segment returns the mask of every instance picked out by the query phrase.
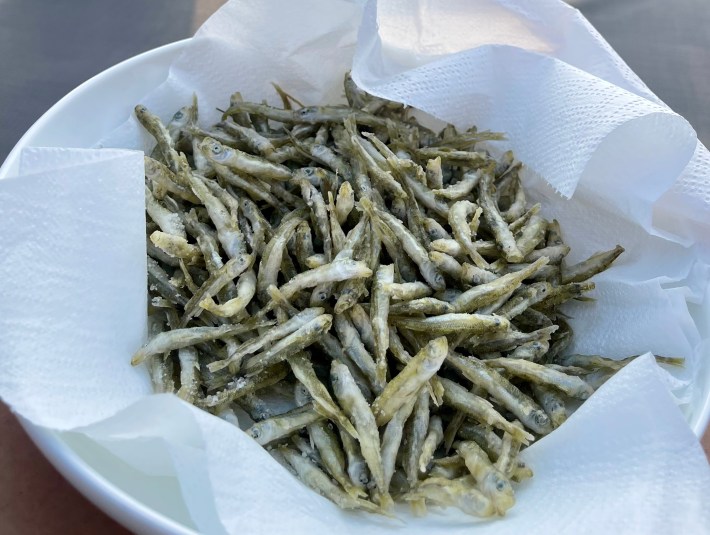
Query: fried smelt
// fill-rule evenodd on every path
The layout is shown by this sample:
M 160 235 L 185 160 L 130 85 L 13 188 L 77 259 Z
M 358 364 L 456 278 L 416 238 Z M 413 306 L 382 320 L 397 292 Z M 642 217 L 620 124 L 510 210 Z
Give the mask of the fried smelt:
M 387 384 L 382 392 L 372 403 L 372 411 L 379 426 L 385 425 L 404 404 L 421 389 L 428 380 L 438 371 L 446 357 L 448 350 L 447 338 L 442 336 L 431 341 L 408 362 L 402 371 L 398 374 Z

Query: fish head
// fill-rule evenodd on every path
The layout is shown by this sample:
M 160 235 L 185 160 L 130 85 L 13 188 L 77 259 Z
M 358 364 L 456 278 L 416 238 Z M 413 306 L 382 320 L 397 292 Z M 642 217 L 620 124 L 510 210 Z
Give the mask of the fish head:
M 511 482 L 496 470 L 493 470 L 484 478 L 481 484 L 481 489 L 485 495 L 490 497 L 497 512 L 502 515 L 515 504 L 515 498 Z
M 310 393 L 303 384 L 299 382 L 296 386 L 294 392 L 294 396 L 296 403 L 299 407 L 307 404 L 313 401 L 313 399 Z
M 260 444 L 264 445 L 271 441 L 275 433 L 273 423 L 267 420 L 263 420 L 249 428 L 246 432 L 250 436 Z
M 328 331 L 331 327 L 333 322 L 333 316 L 329 314 L 322 314 L 310 322 L 311 324 L 311 328 L 314 332 L 319 333 Z
M 190 112 L 189 114 L 190 107 L 183 107 L 178 110 L 172 117 L 170 122 L 172 126 L 177 126 L 179 127 L 187 125 L 190 118 Z
M 148 156 L 144 156 L 144 165 L 145 175 L 150 178 L 154 176 L 159 173 L 160 168 L 158 163 L 154 160 Z
M 296 116 L 300 119 L 306 121 L 313 120 L 315 115 L 318 113 L 318 107 L 314 106 L 307 106 L 295 111 Z
M 441 290 L 445 289 L 446 285 L 444 277 L 441 273 L 437 272 L 436 272 L 432 274 L 433 282 L 432 280 L 433 284 L 432 287 Z
M 531 416 L 532 421 L 537 428 L 532 430 L 541 433 L 549 433 L 551 429 L 551 424 L 550 419 L 544 411 L 540 410 L 535 410 Z
M 146 116 L 149 113 L 147 107 L 139 104 L 135 106 L 134 111 L 137 117 L 141 118 Z
M 422 367 L 426 370 L 436 372 L 440 367 L 448 352 L 448 340 L 444 335 L 429 342 L 428 347 L 428 352 L 426 357 L 422 363 Z
M 225 147 L 217 141 L 207 136 L 200 145 L 200 148 L 207 157 L 217 162 L 222 162 L 226 160 L 231 156 L 232 150 Z
M 311 297 L 311 302 L 323 303 L 327 301 L 330 296 L 330 292 L 325 288 L 323 289 L 318 289 L 314 291 Z

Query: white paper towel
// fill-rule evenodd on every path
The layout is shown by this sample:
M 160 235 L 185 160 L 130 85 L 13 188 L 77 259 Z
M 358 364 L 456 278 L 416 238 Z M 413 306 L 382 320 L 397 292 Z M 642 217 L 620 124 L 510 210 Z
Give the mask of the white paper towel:
M 710 490 L 710 470 L 698 444 L 668 393 L 669 385 L 681 403 L 692 399 L 691 385 L 708 340 L 689 313 L 688 303 L 706 308 L 709 254 L 708 225 L 710 159 L 686 121 L 662 105 L 577 12 L 558 1 L 454 0 L 448 2 L 389 0 L 380 4 L 330 0 L 280 1 L 231 0 L 202 27 L 171 68 L 168 80 L 142 101 L 166 119 L 197 92 L 203 124 L 211 124 L 233 91 L 240 90 L 245 98 L 278 102 L 269 82 L 277 82 L 308 104 L 341 101 L 342 73 L 352 65 L 354 78 L 371 92 L 416 106 L 439 119 L 507 132 L 509 141 L 496 149 L 512 147 L 528 167 L 531 197 L 542 202 L 544 215 L 560 219 L 573 260 L 620 242 L 628 249 L 615 267 L 598 279 L 597 304 L 570 307 L 578 350 L 619 356 L 650 351 L 686 356 L 687 367 L 671 379 L 646 358 L 627 367 L 595 394 L 563 427 L 525 452 L 537 475 L 517 491 L 518 503 L 504 521 L 478 523 L 476 529 L 492 532 L 658 533 L 707 531 L 710 521 L 704 504 Z M 404 513 L 401 522 L 340 510 L 296 481 L 240 430 L 171 396 L 150 396 L 146 374 L 127 365 L 145 330 L 145 248 L 141 156 L 134 152 L 38 150 L 24 153 L 21 176 L 0 182 L 0 251 L 4 285 L 0 302 L 0 332 L 4 332 L 0 394 L 13 409 L 35 423 L 56 429 L 77 429 L 138 469 L 151 474 L 177 476 L 189 514 L 202 533 L 273 532 L 286 526 L 295 533 L 341 530 L 346 533 L 400 531 L 423 532 L 442 527 L 461 533 L 477 521 L 451 510 L 416 520 Z M 150 142 L 132 118 L 100 142 L 103 147 L 147 148 Z
M 0 392 L 4 400 L 24 416 L 37 424 L 58 429 L 67 429 L 97 421 L 150 393 L 151 387 L 145 370 L 132 369 L 125 359 L 144 339 L 146 320 L 146 280 L 143 154 L 133 151 L 104 150 L 29 149 L 23 152 L 18 176 L 0 181 L 0 277 L 3 281 L 0 308 L 3 371 L 0 375 Z

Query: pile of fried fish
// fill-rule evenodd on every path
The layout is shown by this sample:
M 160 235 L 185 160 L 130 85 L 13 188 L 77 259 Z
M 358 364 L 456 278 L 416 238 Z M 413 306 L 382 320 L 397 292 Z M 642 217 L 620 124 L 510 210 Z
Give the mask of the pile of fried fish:
M 573 333 L 560 306 L 571 300 L 590 300 L 591 277 L 609 267 L 624 249 L 618 246 L 572 266 L 564 263 L 570 248 L 563 241 L 559 224 L 542 217 L 539 204 L 529 205 L 519 174 L 521 166 L 509 152 L 496 159 L 484 147 L 503 136 L 471 129 L 461 133 L 450 125 L 437 134 L 417 122 L 407 107 L 364 93 L 345 75 L 346 105 L 304 106 L 277 86 L 282 108 L 245 101 L 235 92 L 221 122 L 206 130 L 198 124 L 197 100 L 177 112 L 166 126 L 143 106 L 136 106 L 136 117 L 158 144 L 145 162 L 151 338 L 133 357 L 133 364 L 147 363 L 157 392 L 169 392 L 236 425 L 249 420 L 248 434 L 307 485 L 341 507 L 391 514 L 393 499 L 409 503 L 417 514 L 431 506 L 453 506 L 478 517 L 502 516 L 514 503 L 513 483 L 533 476 L 518 452 L 566 421 L 569 405 L 589 397 L 598 383 L 628 362 L 566 353 Z

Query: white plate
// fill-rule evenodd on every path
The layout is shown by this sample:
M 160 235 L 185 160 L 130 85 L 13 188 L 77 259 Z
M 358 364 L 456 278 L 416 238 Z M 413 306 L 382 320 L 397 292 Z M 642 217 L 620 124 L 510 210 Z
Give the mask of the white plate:
M 156 534 L 197 535 L 186 511 L 181 505 L 180 493 L 175 481 L 168 478 L 150 478 L 129 469 L 117 459 L 75 435 L 67 434 L 61 435 L 38 428 L 23 420 L 23 425 L 32 439 L 55 467 L 81 492 L 96 505 L 129 529 L 140 534 Z M 19 154 L 22 148 L 33 146 L 48 146 L 88 148 L 125 121 L 141 98 L 165 80 L 170 64 L 189 40 L 182 40 L 133 57 L 97 75 L 74 90 L 58 102 L 37 121 L 18 142 L 0 169 L 0 179 L 15 172 L 19 163 Z M 699 372 L 694 400 L 685 412 L 690 426 L 698 436 L 702 436 L 710 418 L 710 355 L 706 355 L 705 363 Z M 696 315 L 702 331 L 710 329 L 710 304 Z M 82 124 L 81 129 L 74 128 L 75 124 Z

